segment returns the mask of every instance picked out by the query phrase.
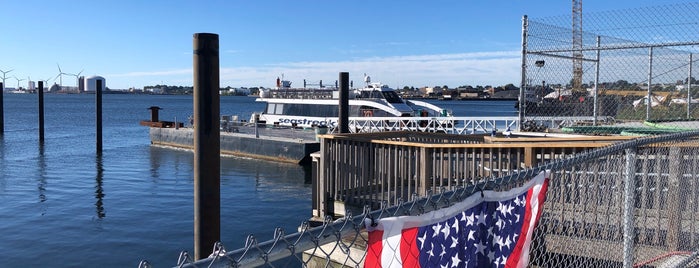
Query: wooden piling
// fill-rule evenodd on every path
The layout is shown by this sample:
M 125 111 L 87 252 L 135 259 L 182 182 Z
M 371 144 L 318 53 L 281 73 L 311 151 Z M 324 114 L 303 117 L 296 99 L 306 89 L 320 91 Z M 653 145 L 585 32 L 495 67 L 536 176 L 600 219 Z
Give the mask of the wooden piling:
M 349 72 L 340 72 L 339 75 L 340 84 L 339 89 L 340 96 L 339 97 L 339 117 L 338 121 L 339 129 L 339 133 L 349 133 L 348 117 L 349 115 Z
M 100 79 L 96 79 L 96 87 L 95 92 L 96 98 L 96 150 L 97 154 L 102 154 L 102 82 Z
M 205 33 L 195 33 L 193 40 L 193 51 L 194 121 L 194 228 L 195 260 L 207 258 L 216 241 L 220 241 L 220 126 L 219 118 L 220 114 L 219 91 L 219 41 L 217 34 Z
M 44 98 L 43 81 L 38 81 L 38 105 L 39 135 L 39 142 L 42 143 L 44 142 Z

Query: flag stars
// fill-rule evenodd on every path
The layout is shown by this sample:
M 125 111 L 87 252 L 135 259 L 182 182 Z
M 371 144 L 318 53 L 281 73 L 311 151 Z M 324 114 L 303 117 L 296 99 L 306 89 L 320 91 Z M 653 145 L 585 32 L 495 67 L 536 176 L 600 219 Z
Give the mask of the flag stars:
M 459 239 L 458 241 L 457 237 L 451 237 L 452 243 L 450 247 L 451 248 L 456 248 L 458 245 Z
M 512 244 L 513 241 L 511 240 L 509 236 L 507 237 L 506 238 L 506 239 L 503 245 L 507 247 L 509 249 Z
M 441 229 L 441 233 L 445 234 L 444 235 L 444 239 L 447 239 L 449 237 L 451 228 L 447 225 L 449 224 L 445 224 L 445 228 L 443 228 Z
M 475 230 L 469 230 L 469 233 L 467 237 L 467 241 L 474 240 L 476 240 L 474 236 L 475 232 Z
M 432 243 L 430 243 L 430 248 L 431 246 L 430 250 L 428 250 L 429 255 L 428 259 L 434 257 L 434 244 Z
M 422 248 L 424 245 L 424 243 L 427 238 L 427 232 L 423 232 L 423 235 L 422 236 L 418 238 L 419 243 L 419 247 Z
M 462 261 L 459 257 L 457 253 L 456 255 L 454 255 L 451 259 L 452 264 L 451 267 L 459 267 L 459 263 L 463 262 Z
M 504 216 L 506 216 L 510 214 L 512 214 L 512 210 L 515 208 L 508 203 L 501 203 L 503 202 L 499 203 L 499 206 L 497 210 L 499 212 Z
M 463 216 L 462 221 L 466 222 L 466 226 L 473 226 L 475 221 L 475 216 L 473 212 L 468 216 L 466 216 L 466 213 L 463 213 Z
M 503 247 L 504 245 L 505 247 L 505 241 L 499 235 L 495 235 L 493 239 L 493 243 L 499 246 L 500 251 L 502 251 Z
M 445 255 L 446 254 L 446 250 L 444 245 L 441 245 L 442 250 L 440 254 L 439 255 L 440 258 L 442 258 L 444 254 Z
M 483 255 L 484 256 L 486 255 L 485 250 L 487 247 L 487 246 L 483 244 L 483 243 L 479 241 L 479 242 L 475 244 L 476 249 L 476 253 L 479 253 Z
M 495 263 L 495 255 L 494 251 L 490 251 L 487 255 L 487 256 L 491 263 Z
M 432 227 L 433 233 L 432 237 L 436 237 L 439 234 L 442 227 L 440 223 L 438 223 Z
M 496 223 L 495 223 L 498 228 L 498 230 L 502 230 L 505 226 L 506 222 L 501 219 L 498 219 Z
M 526 193 L 517 197 L 513 197 L 508 201 L 488 201 L 479 205 L 454 214 L 450 217 L 433 220 L 429 225 L 419 227 L 417 236 L 412 242 L 418 245 L 420 262 L 429 267 L 465 267 L 469 265 L 486 264 L 492 267 L 504 267 L 509 257 L 510 261 L 516 260 L 516 256 L 510 256 L 522 229 L 524 208 L 519 206 L 526 203 Z
M 475 224 L 487 225 L 486 221 L 487 215 L 484 211 L 481 211 L 480 215 L 476 215 L 477 219 L 477 223 Z
M 500 265 L 505 266 L 507 263 L 507 257 L 505 256 L 503 256 L 499 259 L 501 259 L 500 264 Z

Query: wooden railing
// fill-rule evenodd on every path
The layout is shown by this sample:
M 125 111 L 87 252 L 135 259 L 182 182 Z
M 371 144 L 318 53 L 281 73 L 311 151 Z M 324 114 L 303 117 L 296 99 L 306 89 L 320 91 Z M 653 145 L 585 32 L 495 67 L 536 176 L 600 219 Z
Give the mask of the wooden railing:
M 508 137 L 492 137 L 488 135 L 458 135 L 438 133 L 403 132 L 383 132 L 337 135 L 324 135 L 321 141 L 321 152 L 314 158 L 313 207 L 314 217 L 343 215 L 347 208 L 360 208 L 367 205 L 377 209 L 382 202 L 390 206 L 435 192 L 471 184 L 485 177 L 497 177 L 542 163 L 575 154 L 589 149 L 608 145 L 617 141 L 630 139 L 630 137 L 591 137 L 587 136 L 537 137 L 514 136 Z

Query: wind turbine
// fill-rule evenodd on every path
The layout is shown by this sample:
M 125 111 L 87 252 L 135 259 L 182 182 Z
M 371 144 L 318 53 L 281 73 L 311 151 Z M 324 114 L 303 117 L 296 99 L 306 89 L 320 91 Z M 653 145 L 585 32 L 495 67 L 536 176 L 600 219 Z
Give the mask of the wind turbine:
M 79 79 L 80 75 L 84 70 L 84 69 L 79 72 L 80 73 L 74 74 L 66 74 L 68 75 L 72 75 L 76 77 L 76 90 L 79 90 L 80 86 L 79 88 Z
M 57 62 L 57 68 L 58 66 L 59 74 L 55 77 L 58 78 L 59 78 L 59 90 L 60 90 L 64 89 L 62 87 L 62 75 L 68 75 L 67 73 L 63 73 L 61 69 L 59 64 Z
M 19 90 L 20 88 L 20 82 L 26 80 L 24 79 L 19 79 L 19 78 L 15 76 L 14 78 L 17 80 L 17 86 L 16 90 Z
M 6 84 L 5 82 L 6 78 L 6 74 L 14 70 L 12 69 L 13 70 L 6 71 L 0 70 L 0 72 L 4 73 L 3 74 L 2 78 L 3 84 L 4 87 Z

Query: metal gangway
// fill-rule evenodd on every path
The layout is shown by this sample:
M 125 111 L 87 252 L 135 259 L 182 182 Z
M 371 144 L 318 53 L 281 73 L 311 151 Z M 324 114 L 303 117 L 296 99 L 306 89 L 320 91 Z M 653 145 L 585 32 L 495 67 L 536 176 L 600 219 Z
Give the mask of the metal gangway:
M 463 134 L 498 133 L 523 130 L 530 131 L 549 129 L 557 129 L 563 127 L 574 126 L 580 124 L 588 124 L 593 122 L 594 117 L 590 116 L 573 116 L 569 117 L 553 116 L 540 116 L 529 118 L 525 117 L 523 122 L 518 116 L 487 116 L 479 117 L 475 116 L 467 117 L 453 117 L 383 117 L 379 118 L 365 117 L 350 117 L 348 120 L 349 129 L 351 133 L 359 133 L 393 131 L 408 131 L 435 132 L 453 134 Z M 331 125 L 328 130 L 328 133 L 338 133 L 339 129 L 337 125 Z M 520 129 L 522 128 L 534 128 L 532 129 Z

